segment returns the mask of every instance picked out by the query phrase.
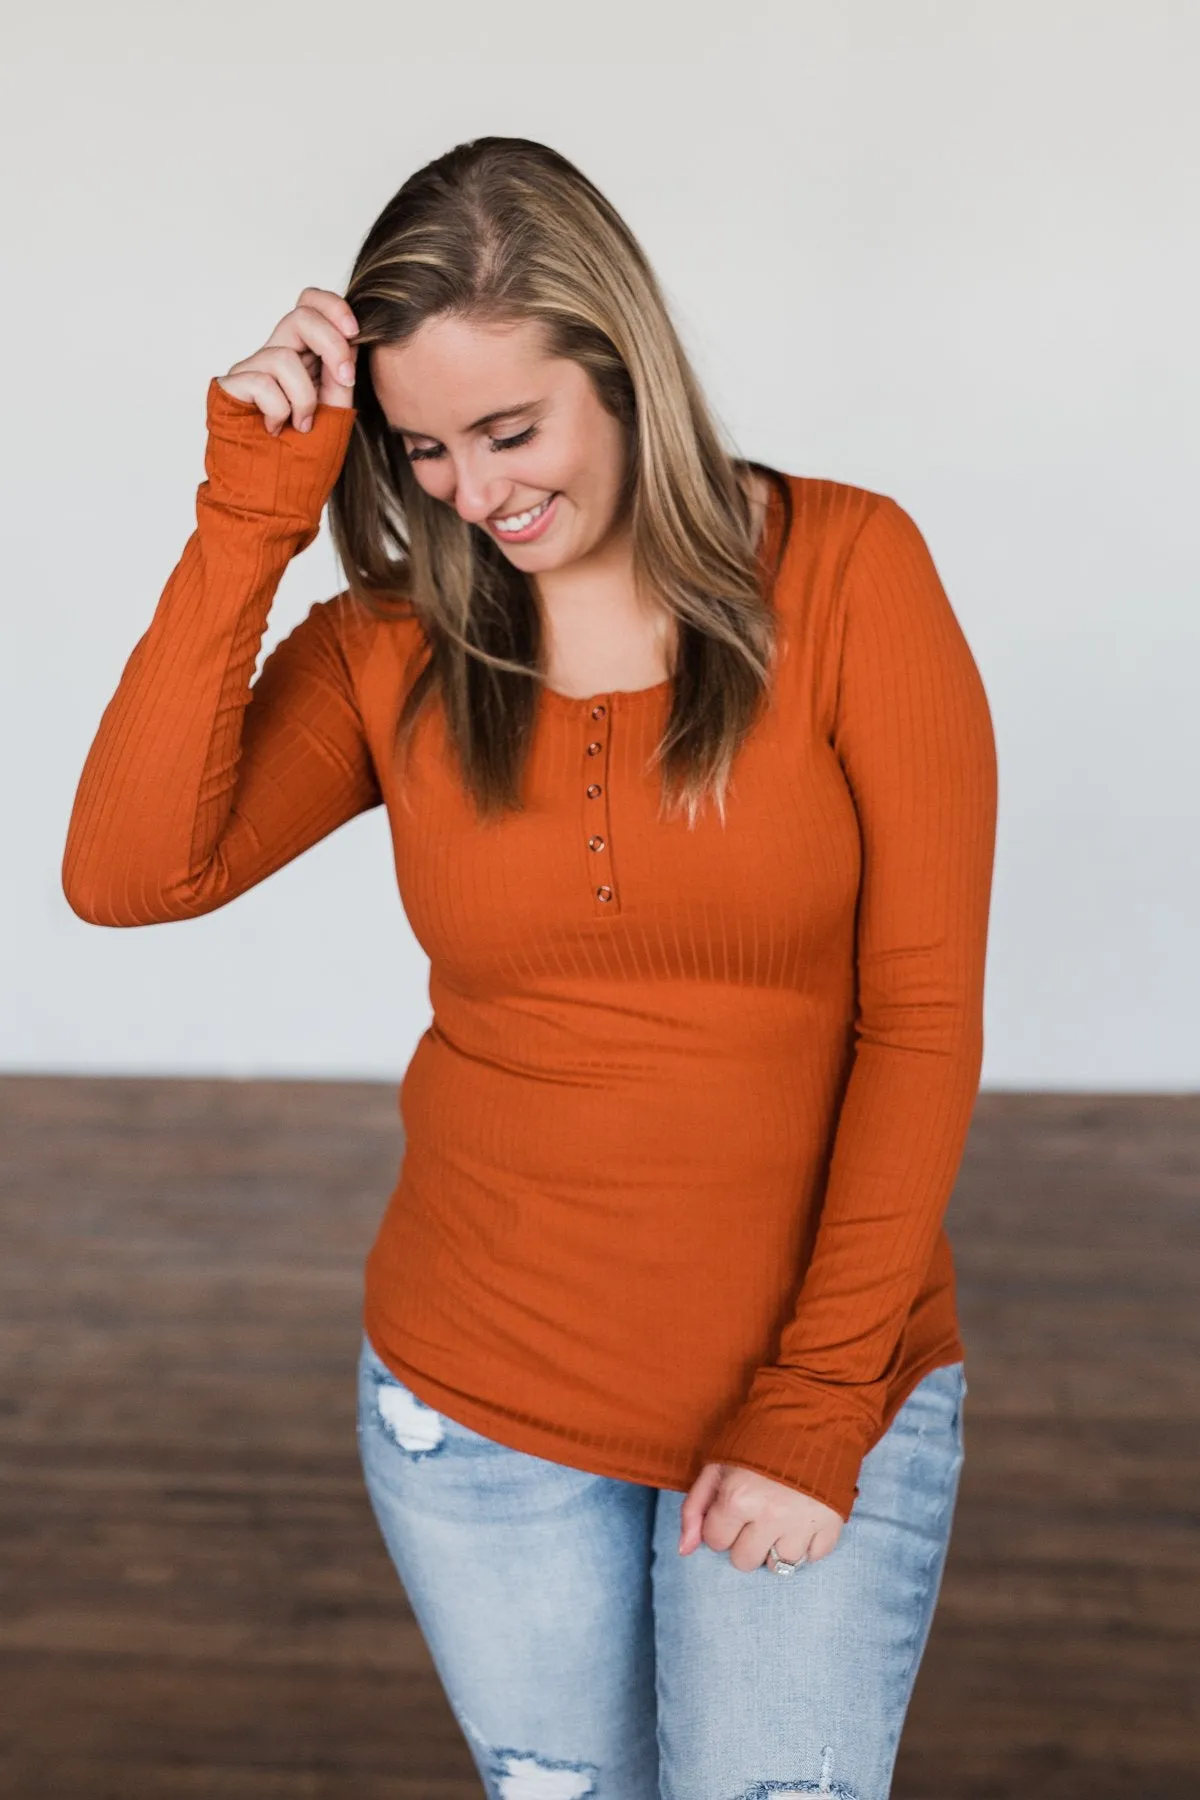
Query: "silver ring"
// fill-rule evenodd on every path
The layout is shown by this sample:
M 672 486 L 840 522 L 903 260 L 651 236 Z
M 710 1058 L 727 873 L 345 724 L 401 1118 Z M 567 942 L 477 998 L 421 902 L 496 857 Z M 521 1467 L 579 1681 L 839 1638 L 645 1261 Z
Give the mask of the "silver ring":
M 768 1566 L 772 1573 L 779 1575 L 791 1575 L 799 1567 L 808 1562 L 807 1554 L 794 1561 L 786 1561 L 778 1557 L 774 1544 L 769 1547 L 767 1554 Z

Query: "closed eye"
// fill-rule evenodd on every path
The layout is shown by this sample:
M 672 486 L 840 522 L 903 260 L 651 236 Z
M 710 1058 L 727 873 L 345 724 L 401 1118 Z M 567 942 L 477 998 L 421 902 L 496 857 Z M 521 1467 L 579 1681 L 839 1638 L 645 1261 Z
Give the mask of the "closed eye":
M 536 425 L 532 425 L 515 436 L 505 439 L 490 439 L 491 448 L 498 451 L 517 448 L 531 441 L 538 429 Z M 435 449 L 414 449 L 406 453 L 410 462 L 439 459 L 444 453 L 444 448 L 440 445 Z

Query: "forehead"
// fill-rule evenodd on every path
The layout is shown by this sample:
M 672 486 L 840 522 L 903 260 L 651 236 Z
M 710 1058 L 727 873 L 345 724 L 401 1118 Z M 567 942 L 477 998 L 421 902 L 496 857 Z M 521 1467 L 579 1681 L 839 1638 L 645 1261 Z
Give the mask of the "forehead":
M 406 343 L 375 346 L 370 353 L 372 383 L 389 423 L 417 433 L 436 435 L 467 429 L 477 418 L 496 409 L 519 405 L 540 396 L 563 375 L 563 360 L 547 356 L 542 322 L 528 319 L 511 324 L 483 324 L 460 319 L 440 318 L 426 321 Z

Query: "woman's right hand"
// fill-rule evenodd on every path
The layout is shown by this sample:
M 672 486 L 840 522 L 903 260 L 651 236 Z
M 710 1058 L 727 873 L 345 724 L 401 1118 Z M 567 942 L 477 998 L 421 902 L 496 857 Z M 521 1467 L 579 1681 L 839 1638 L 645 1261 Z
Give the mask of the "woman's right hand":
M 264 416 L 267 431 L 276 437 L 290 420 L 298 431 L 310 430 L 317 404 L 352 407 L 357 347 L 347 341 L 359 328 L 349 304 L 334 291 L 309 286 L 301 294 L 297 306 L 279 322 L 264 346 L 217 378 L 221 387 L 235 398 L 256 404 Z

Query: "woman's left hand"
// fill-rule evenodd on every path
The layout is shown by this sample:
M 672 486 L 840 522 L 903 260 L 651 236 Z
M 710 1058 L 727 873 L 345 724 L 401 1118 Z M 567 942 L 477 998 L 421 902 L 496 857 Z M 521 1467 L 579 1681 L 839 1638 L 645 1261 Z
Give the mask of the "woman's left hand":
M 728 1464 L 706 1463 L 685 1498 L 681 1516 L 680 1554 L 689 1554 L 703 1543 L 715 1550 L 729 1550 L 733 1567 L 748 1572 L 763 1566 L 772 1543 L 781 1560 L 817 1562 L 834 1550 L 845 1520 L 835 1509 L 797 1490 L 758 1473 Z

